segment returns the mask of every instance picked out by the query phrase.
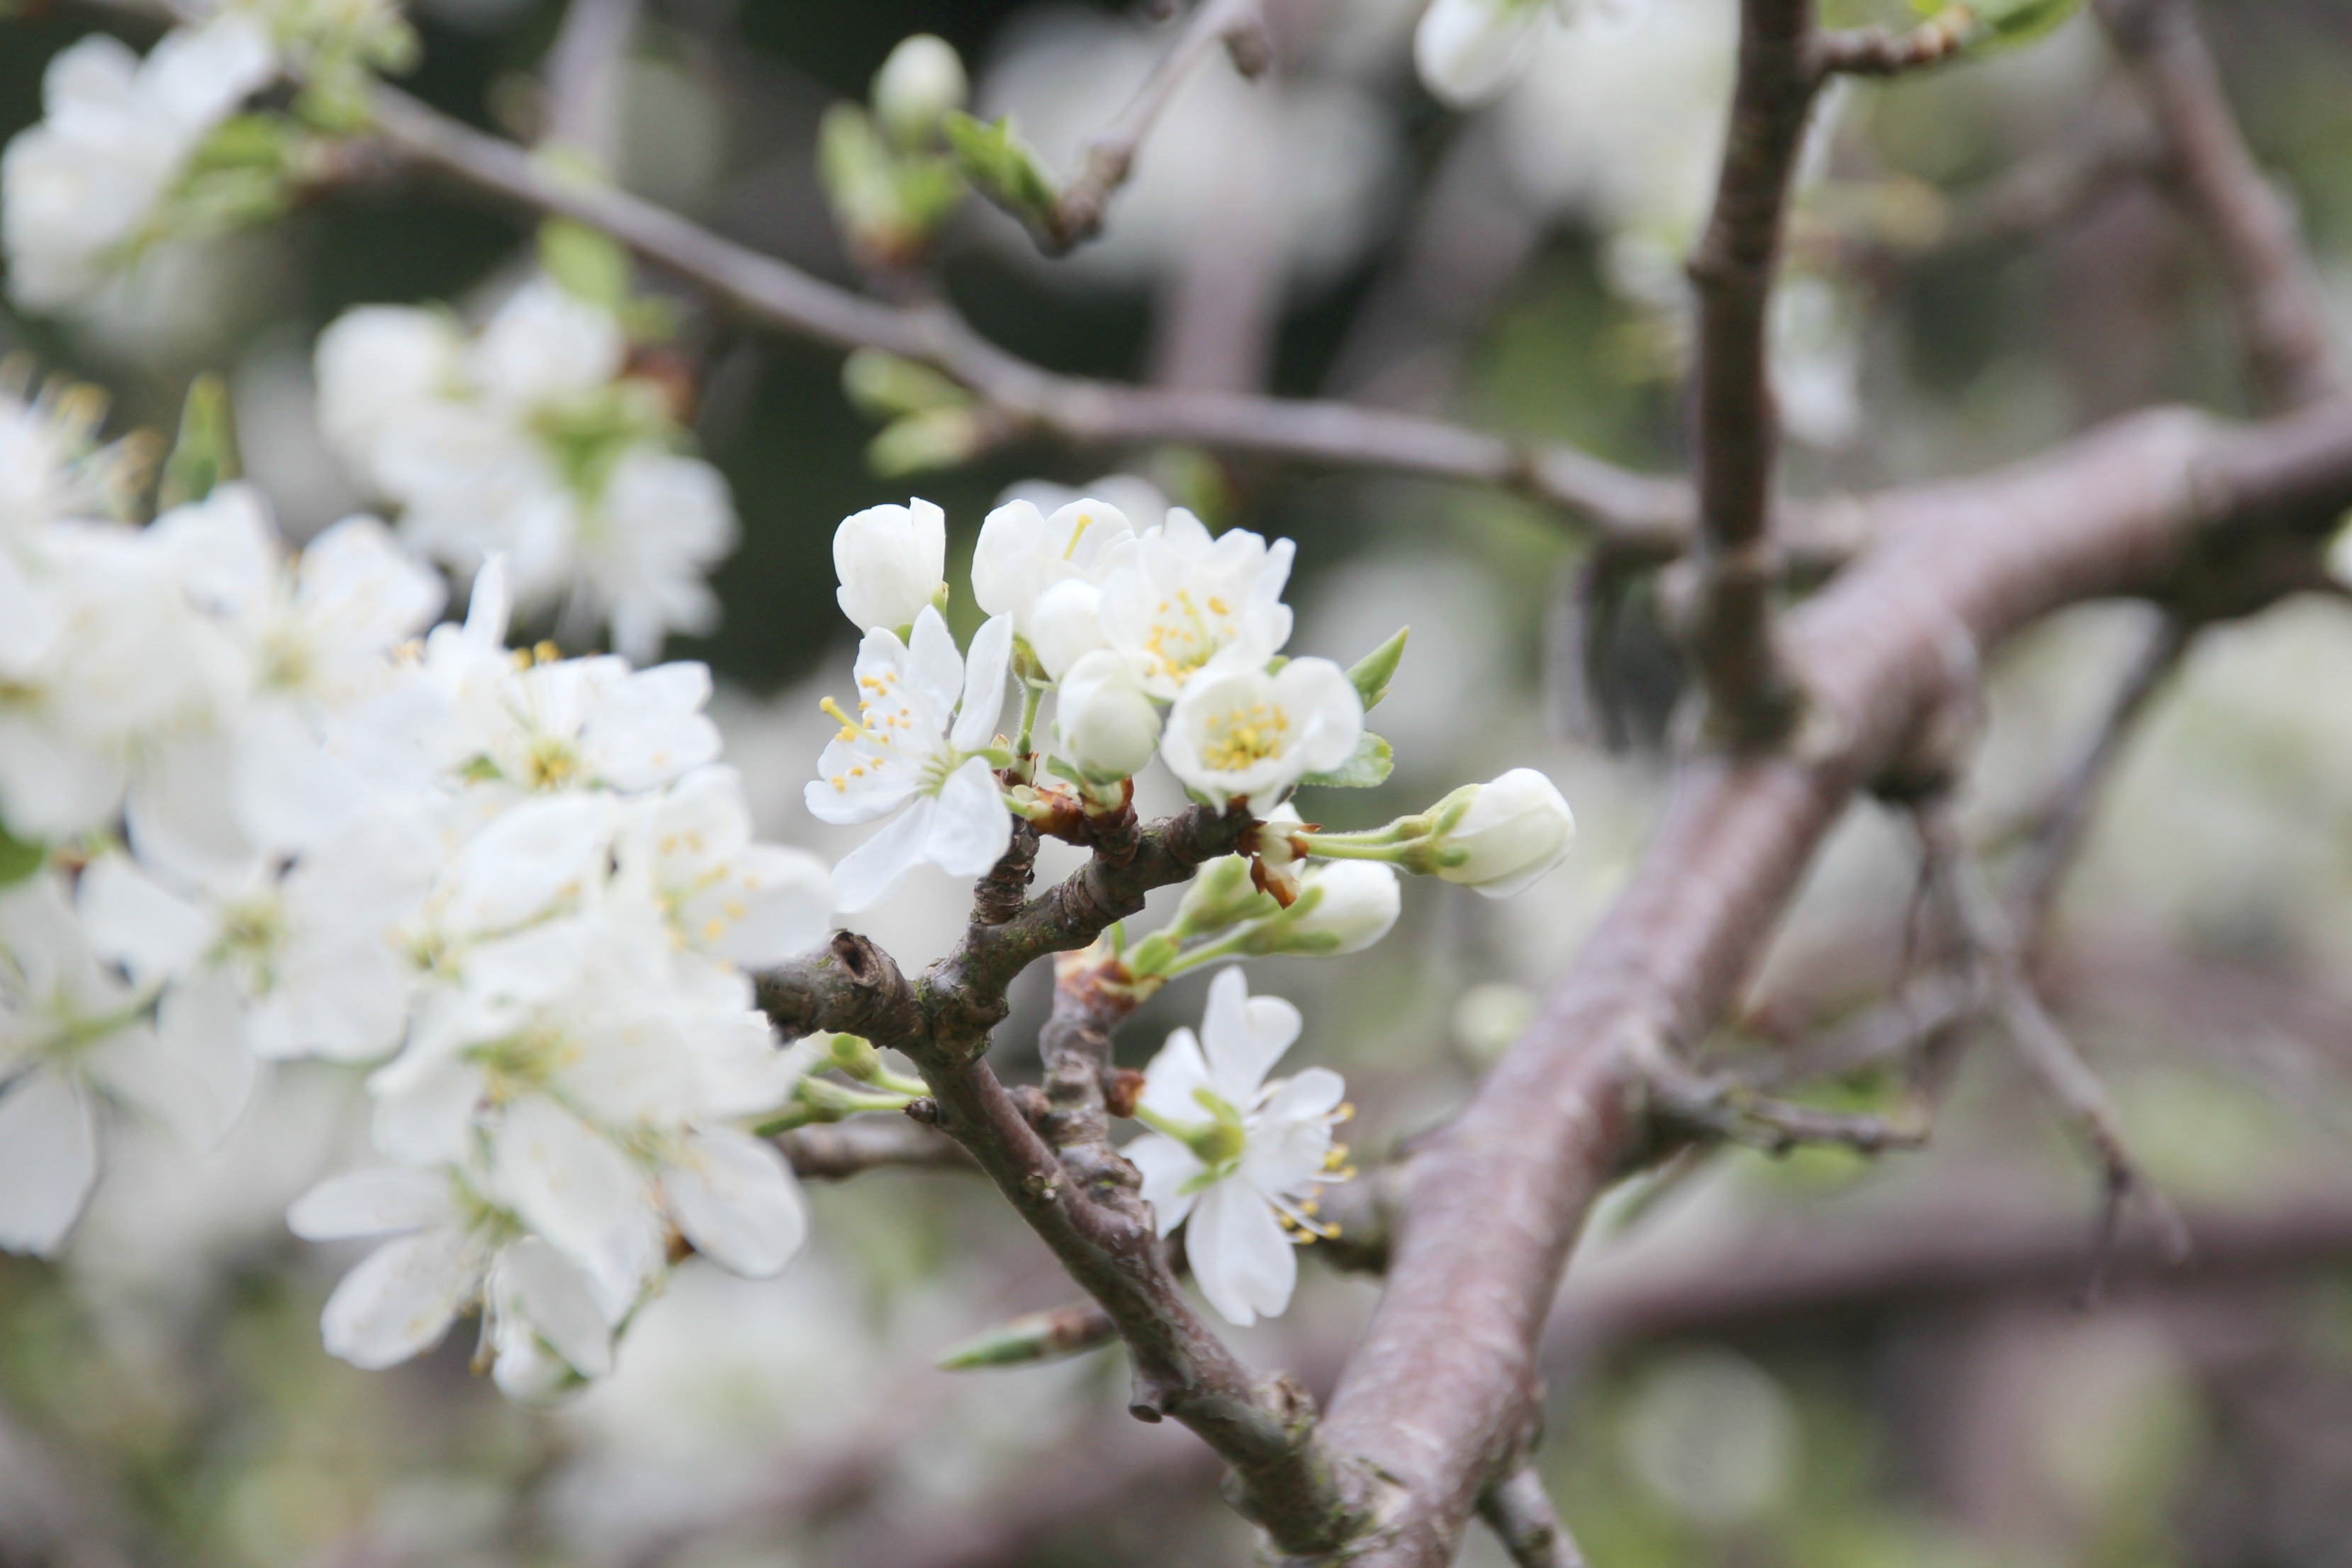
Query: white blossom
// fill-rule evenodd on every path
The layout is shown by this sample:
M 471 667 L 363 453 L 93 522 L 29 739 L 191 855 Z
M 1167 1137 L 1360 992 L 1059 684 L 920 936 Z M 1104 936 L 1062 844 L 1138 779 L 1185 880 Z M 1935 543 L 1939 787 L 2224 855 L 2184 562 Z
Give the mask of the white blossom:
M 1575 828 L 1573 814 L 1559 789 L 1541 772 L 1516 767 L 1486 784 L 1465 786 L 1468 806 L 1453 825 L 1434 837 L 1438 877 L 1495 899 L 1517 893 L 1561 863 L 1572 844 Z
M 818 819 L 843 826 L 896 818 L 840 863 L 834 873 L 840 909 L 862 912 L 887 896 L 909 869 L 927 862 L 961 878 L 984 875 L 1011 843 L 1011 821 L 991 759 L 981 754 L 997 736 L 1012 650 L 1013 628 L 1009 617 L 993 617 L 975 635 L 968 659 L 960 656 L 940 612 L 927 605 L 915 616 L 909 643 L 881 628 L 867 632 L 856 667 L 860 711 L 855 720 L 829 705 L 843 726 L 819 759 L 819 775 L 803 791 L 807 807 Z
M 241 1038 L 201 1017 L 151 1022 L 145 996 L 103 967 L 92 952 L 58 879 L 40 873 L 0 893 L 0 1249 L 51 1254 L 62 1247 L 99 1174 L 99 1095 L 111 1096 L 148 1112 L 195 1147 L 209 1147 L 236 1116 L 250 1091 L 255 1068 Z
M 1353 754 L 1364 727 L 1361 699 L 1344 671 L 1329 660 L 1302 657 L 1269 676 L 1256 664 L 1223 658 L 1192 678 L 1170 714 L 1160 755 L 1185 787 L 1220 806 L 1242 800 L 1268 810 L 1307 774 L 1336 769 Z
M 1401 888 L 1393 868 L 1376 862 L 1344 860 L 1314 865 L 1301 875 L 1298 895 L 1286 917 L 1292 950 L 1311 949 L 1329 957 L 1349 954 L 1373 946 L 1394 927 L 1402 909 Z
M 145 239 L 160 204 L 205 136 L 276 73 L 275 53 L 266 30 L 248 16 L 231 15 L 168 34 L 142 61 L 120 41 L 101 34 L 86 37 L 52 59 L 43 79 L 44 120 L 16 137 L 0 158 L 0 238 L 8 257 L 11 290 L 21 304 L 47 311 L 88 300 Z
M 1239 662 L 1262 667 L 1286 644 L 1292 629 L 1292 612 L 1281 601 L 1296 547 L 1286 539 L 1268 543 L 1255 532 L 1235 529 L 1213 539 L 1193 513 L 1171 508 L 1165 523 L 1137 540 L 1133 554 L 1114 566 L 1103 582 L 1100 612 L 1106 644 L 1134 659 L 1145 689 L 1162 700 L 1175 700 L 1194 676 L 1229 648 Z
M 1055 690 L 1055 754 L 1092 783 L 1112 783 L 1142 772 L 1160 744 L 1162 721 L 1158 709 L 1138 681 L 1130 660 L 1105 648 L 1086 654 L 1062 677 Z
M 1143 1175 L 1142 1192 L 1162 1237 L 1185 1225 L 1187 1258 L 1202 1293 L 1221 1315 L 1241 1327 L 1286 1310 L 1296 1284 L 1297 1263 L 1285 1219 L 1311 1232 L 1312 1193 L 1324 1178 L 1333 1146 L 1330 1128 L 1343 1114 L 1340 1076 L 1321 1067 L 1268 1083 L 1266 1074 L 1300 1033 L 1298 1009 L 1278 997 L 1250 997 L 1239 968 L 1227 968 L 1213 979 L 1200 1035 L 1179 1028 L 1148 1067 L 1138 1114 L 1153 1130 L 1122 1150 Z
M 1040 596 L 1061 583 L 1084 583 L 1098 587 L 1108 573 L 1132 553 L 1133 531 L 1125 516 L 1114 506 L 1088 496 L 1063 504 L 1048 516 L 1027 500 L 1013 499 L 992 511 L 984 521 L 971 566 L 974 598 L 986 613 L 1010 616 L 1018 636 L 1034 640 L 1035 613 Z
M 887 58 L 872 84 L 872 102 L 877 117 L 903 143 L 915 144 L 934 132 L 944 115 L 963 107 L 969 93 L 969 81 L 961 61 L 952 46 L 934 35 L 919 34 L 902 38 Z
M 725 482 L 709 465 L 674 450 L 678 437 L 657 387 L 628 373 L 628 338 L 613 314 L 541 277 L 518 289 L 470 341 L 450 319 L 427 310 L 377 306 L 350 311 L 322 333 L 316 350 L 321 428 L 359 479 L 400 508 L 401 533 L 423 552 L 461 572 L 474 572 L 493 554 L 505 556 L 515 604 L 525 613 L 553 612 L 567 637 L 609 624 L 614 647 L 638 660 L 653 658 L 667 633 L 709 631 L 719 611 L 704 575 L 734 544 L 738 527 Z
M 917 497 L 906 506 L 879 505 L 845 518 L 834 535 L 833 554 L 838 582 L 837 599 L 844 612 L 861 630 L 895 632 L 913 626 L 921 611 L 944 601 L 945 522 L 942 509 Z
M 676 942 L 725 961 L 750 965 L 773 963 L 818 945 L 824 937 L 833 906 L 832 878 L 821 861 L 803 850 L 752 843 L 751 820 L 740 777 L 730 768 L 713 766 L 696 770 L 663 794 L 636 804 L 618 842 L 618 857 L 624 875 L 643 875 L 663 909 Z
M 1414 59 L 1422 81 L 1441 101 L 1458 109 L 1476 106 L 1499 93 L 1525 67 L 1533 35 L 1547 12 L 1549 0 L 1432 0 L 1415 29 Z

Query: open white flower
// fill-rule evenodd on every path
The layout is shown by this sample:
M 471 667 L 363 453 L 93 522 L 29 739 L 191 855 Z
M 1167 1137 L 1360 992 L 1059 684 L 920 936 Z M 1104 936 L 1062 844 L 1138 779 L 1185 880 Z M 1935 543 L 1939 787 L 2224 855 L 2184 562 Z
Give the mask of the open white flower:
M 752 965 L 775 963 L 815 946 L 824 939 L 834 902 L 832 878 L 821 860 L 803 849 L 753 843 L 751 816 L 740 776 L 731 768 L 710 766 L 688 774 L 666 793 L 638 804 L 618 843 L 618 856 L 624 875 L 644 875 L 667 916 L 672 935 L 681 945 L 727 962 Z
M 143 237 L 159 204 L 203 138 L 276 72 L 275 53 L 266 29 L 249 16 L 230 15 L 168 34 L 142 61 L 120 41 L 102 35 L 88 36 L 52 59 L 43 79 L 45 119 L 13 140 L 0 162 L 0 239 L 8 256 L 11 291 L 26 307 L 46 311 L 81 302 L 100 289 Z
M 896 814 L 896 819 L 838 864 L 834 874 L 840 909 L 852 913 L 871 908 L 892 891 L 908 870 L 927 861 L 960 878 L 985 875 L 1009 847 L 1012 826 L 992 759 L 981 754 L 997 736 L 1012 650 L 1013 627 L 1009 617 L 992 617 L 974 637 L 968 659 L 959 655 L 943 618 L 927 605 L 915 617 L 908 644 L 888 630 L 869 630 L 856 665 L 860 712 L 853 721 L 828 699 L 827 708 L 844 725 L 820 758 L 820 777 L 805 785 L 804 799 L 811 815 L 837 825 L 861 824 Z
M 209 1147 L 238 1114 L 252 1087 L 254 1063 L 238 1033 L 203 1026 L 203 1019 L 150 1023 L 146 996 L 107 972 L 93 954 L 58 880 L 45 872 L 0 893 L 0 1250 L 53 1254 L 64 1246 L 100 1168 L 98 1095 L 110 1096 L 151 1113 L 195 1148 Z
M 1187 1225 L 1186 1250 L 1195 1279 L 1213 1309 L 1239 1327 L 1285 1311 L 1296 1285 L 1297 1262 L 1285 1220 L 1312 1235 L 1312 1194 L 1324 1179 L 1333 1147 L 1331 1127 L 1343 1117 L 1344 1081 L 1328 1068 L 1312 1068 L 1286 1080 L 1267 1081 L 1266 1074 L 1300 1033 L 1298 1009 L 1280 998 L 1249 996 L 1240 969 L 1228 967 L 1213 979 L 1201 1033 L 1177 1029 L 1149 1067 L 1138 1114 L 1153 1130 L 1122 1150 L 1143 1175 L 1142 1196 L 1152 1205 L 1160 1236 Z
M 1549 8 L 1549 0 L 1432 0 L 1415 29 L 1414 62 L 1423 83 L 1443 102 L 1455 109 L 1475 107 L 1498 94 L 1526 68 L 1535 32 Z
M 1268 543 L 1255 533 L 1237 529 L 1213 538 L 1190 510 L 1171 509 L 1165 523 L 1138 539 L 1132 553 L 1112 567 L 1101 586 L 1100 615 L 1106 644 L 1133 658 L 1146 689 L 1163 700 L 1174 700 L 1195 675 L 1230 648 L 1239 662 L 1263 668 L 1291 635 L 1292 613 L 1280 600 L 1296 549 L 1288 539 Z
M 287 1217 L 295 1234 L 311 1241 L 389 1237 L 343 1279 L 327 1303 L 321 1324 L 328 1352 L 363 1369 L 378 1370 L 402 1363 L 438 1343 L 460 1313 L 479 1304 L 489 1315 L 485 1339 L 497 1358 L 494 1373 L 502 1388 L 518 1397 L 544 1396 L 555 1388 L 541 1358 L 551 1355 L 563 1369 L 583 1380 L 603 1376 L 612 1369 L 614 1316 L 599 1305 L 583 1274 L 546 1241 L 528 1235 L 518 1218 L 501 1210 L 458 1173 L 425 1169 L 378 1166 L 332 1177 L 295 1202 Z
M 350 311 L 321 334 L 317 350 L 320 426 L 360 479 L 401 508 L 400 531 L 414 545 L 458 571 L 474 571 L 491 556 L 506 557 L 515 601 L 526 611 L 553 610 L 562 636 L 583 637 L 607 623 L 617 649 L 639 660 L 654 658 L 670 631 L 708 632 L 719 612 L 705 574 L 736 542 L 737 524 L 726 483 L 709 465 L 672 449 L 680 439 L 656 386 L 628 373 L 626 333 L 610 311 L 576 297 L 548 278 L 536 278 L 513 293 L 471 341 L 446 317 L 426 310 L 375 306 Z
M 1246 800 L 1261 812 L 1270 809 L 1307 774 L 1338 768 L 1354 752 L 1363 730 L 1362 700 L 1344 670 L 1327 659 L 1305 658 L 1292 660 L 1270 676 L 1255 664 L 1224 659 L 1192 678 L 1171 712 L 1160 754 L 1186 788 L 1220 805 Z
M 937 605 L 944 597 L 945 522 L 942 509 L 917 497 L 906 506 L 879 505 L 846 517 L 836 530 L 832 549 L 838 580 L 837 601 L 847 617 L 863 630 L 892 632 L 913 626 L 921 611 Z
M 1018 637 L 1034 640 L 1035 613 L 1040 596 L 1061 583 L 1100 584 L 1106 574 L 1133 552 L 1127 548 L 1135 535 L 1127 519 L 1116 507 L 1087 496 L 1062 505 L 1048 517 L 1028 500 L 1015 499 L 988 513 L 976 546 L 971 574 L 975 599 L 988 614 L 1010 616 Z

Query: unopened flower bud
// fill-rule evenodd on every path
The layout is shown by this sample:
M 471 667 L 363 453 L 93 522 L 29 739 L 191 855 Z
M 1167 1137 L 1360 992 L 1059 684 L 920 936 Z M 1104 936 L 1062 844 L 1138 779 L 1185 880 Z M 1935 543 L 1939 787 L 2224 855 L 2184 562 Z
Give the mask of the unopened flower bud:
M 1049 676 L 1057 679 L 1075 667 L 1081 658 L 1107 645 L 1100 612 L 1100 589 L 1091 582 L 1073 579 L 1055 584 L 1038 595 L 1030 613 L 1029 640 L 1037 658 Z
M 1565 858 L 1574 835 L 1574 819 L 1569 804 L 1548 777 L 1532 769 L 1518 767 L 1483 785 L 1465 786 L 1432 812 L 1439 826 L 1430 843 L 1429 868 L 1441 878 L 1497 899 L 1519 892 L 1559 864 Z
M 917 146 L 932 140 L 944 115 L 965 105 L 969 86 L 966 70 L 956 50 L 940 37 L 919 33 L 903 39 L 892 51 L 872 82 L 871 100 L 875 112 L 889 134 L 903 146 Z
M 908 506 L 881 505 L 856 513 L 840 523 L 834 541 L 834 559 L 840 584 L 837 601 L 851 621 L 865 630 L 894 630 L 910 626 L 924 608 L 939 602 L 946 594 L 944 512 L 937 505 L 916 498 Z
M 1091 783 L 1107 784 L 1133 775 L 1148 764 L 1160 742 L 1160 711 L 1144 691 L 1124 657 L 1111 650 L 1098 649 L 1077 659 L 1062 679 L 1057 691 L 1055 725 L 1056 754 Z
M 1246 850 L 1255 857 L 1260 885 L 1286 907 L 1296 900 L 1303 888 L 1302 874 L 1308 851 L 1306 826 L 1294 805 L 1286 802 L 1269 814 L 1252 833 Z
M 1200 869 L 1188 888 L 1171 930 L 1186 938 L 1213 934 L 1244 920 L 1258 918 L 1274 912 L 1278 906 L 1255 885 L 1248 861 L 1240 856 L 1224 856 L 1208 863 Z
M 1395 870 L 1382 863 L 1350 860 L 1318 865 L 1307 872 L 1299 897 L 1282 922 L 1288 927 L 1289 942 L 1284 951 L 1339 955 L 1363 951 L 1385 936 L 1397 921 L 1401 908 L 1401 891 Z

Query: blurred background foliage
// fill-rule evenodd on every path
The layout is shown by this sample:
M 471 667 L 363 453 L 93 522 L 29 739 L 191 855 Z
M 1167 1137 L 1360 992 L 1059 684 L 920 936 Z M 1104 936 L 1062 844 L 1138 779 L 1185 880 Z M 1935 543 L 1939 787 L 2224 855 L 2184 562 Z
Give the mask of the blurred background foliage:
M 2064 904 L 2052 992 L 2116 1089 L 2157 1179 L 2200 1214 L 2340 1217 L 2283 1262 L 2119 1281 L 2089 1311 L 2071 1265 L 1873 1289 L 1810 1259 L 1888 1259 L 1951 1236 L 2077 1250 L 2096 1209 L 2093 1176 L 1994 1041 L 1970 1057 L 1921 1156 L 1719 1155 L 1598 1221 L 1569 1288 L 1583 1328 L 1554 1337 L 1548 1473 L 1598 1568 L 1708 1563 L 1888 1568 L 2343 1564 L 2352 1553 L 2352 1161 L 2351 629 L 2338 603 L 2300 602 L 2205 636 L 2129 752 Z M 1237 1562 L 1249 1548 L 1190 1437 L 1126 1419 L 1117 1356 L 958 1380 L 928 1369 L 945 1343 L 1070 1294 L 1002 1205 L 954 1175 L 885 1173 L 819 1194 L 814 1255 L 768 1286 L 688 1269 L 632 1331 L 614 1382 L 553 1417 L 516 1411 L 467 1372 L 467 1343 L 391 1373 L 358 1373 L 320 1350 L 316 1311 L 342 1260 L 286 1236 L 282 1205 L 355 1138 L 352 1079 L 313 1066 L 281 1071 L 228 1147 L 201 1163 L 134 1129 L 77 1247 L 60 1266 L 0 1258 L 0 1564 L 761 1563 L 866 1568 Z M 1043 265 L 994 213 L 966 209 L 942 248 L 941 284 L 990 337 L 1054 368 L 1126 379 L 1183 377 L 1415 405 L 1663 468 L 1684 455 L 1672 271 L 1680 176 L 1719 110 L 1720 48 L 1606 55 L 1612 35 L 1574 36 L 1504 105 L 1465 118 L 1442 112 L 1412 80 L 1405 0 L 1280 0 L 1274 80 L 1202 87 L 1199 112 L 1172 117 L 1096 254 Z M 825 551 L 840 516 L 913 489 L 947 506 L 961 552 L 1008 484 L 1138 471 L 1218 523 L 1299 540 L 1300 646 L 1349 660 L 1407 621 L 1415 637 L 1385 722 L 1402 765 L 1377 797 L 1305 803 L 1353 823 L 1518 762 L 1545 766 L 1576 803 L 1584 835 L 1570 867 L 1513 905 L 1421 896 L 1380 960 L 1272 963 L 1254 984 L 1307 1005 L 1306 1059 L 1347 1071 L 1370 1159 L 1442 1119 L 1600 916 L 1658 813 L 1658 739 L 1677 683 L 1650 584 L 1636 584 L 1610 646 L 1633 751 L 1603 748 L 1579 674 L 1575 534 L 1520 502 L 1418 483 L 1211 463 L 1198 453 L 1007 450 L 955 471 L 879 479 L 831 354 L 749 333 L 685 300 L 680 344 L 700 374 L 699 441 L 734 486 L 744 542 L 721 574 L 723 629 L 672 649 L 720 673 L 722 718 L 771 834 L 840 852 L 796 804 L 850 648 Z M 2095 29 L 2080 20 L 2033 48 L 1915 82 L 1854 86 L 1839 105 L 1795 242 L 1835 321 L 1817 341 L 1823 437 L 1793 447 L 1790 483 L 1814 494 L 1971 470 L 2153 400 L 2242 409 L 2232 341 L 2204 258 L 2151 182 L 2129 179 L 2028 234 L 1969 231 L 1981 197 L 2035 160 L 2078 154 L 2130 107 Z M 723 232 L 848 282 L 814 164 L 815 123 L 910 32 L 937 32 L 964 53 L 980 92 L 1067 155 L 1160 37 L 1125 6 L 1053 0 L 657 0 L 627 77 L 623 179 Z M 316 331 L 357 301 L 476 298 L 528 256 L 528 228 L 425 182 L 353 186 L 218 249 L 166 299 L 78 324 L 0 313 L 0 345 L 113 390 L 119 426 L 168 426 L 195 373 L 228 374 L 250 468 L 299 532 L 359 503 L 316 439 L 306 366 Z M 2231 0 L 2203 10 L 2256 151 L 2291 190 L 2332 285 L 2352 305 L 2352 10 L 2336 0 Z M 1860 807 L 1819 869 L 1758 991 L 1783 1000 L 1755 1033 L 1801 1033 L 1885 994 L 1912 870 L 1901 824 Z M 2041 629 L 1994 672 L 1990 742 L 1966 805 L 1988 837 L 2048 789 L 2147 628 L 2138 609 L 2096 605 Z M 527 137 L 560 5 L 539 0 L 420 0 L 420 97 L 477 124 Z M 1367 1283 L 1313 1268 L 1288 1318 L 1240 1337 L 1248 1354 L 1325 1383 L 1372 1299 Z M 46 60 L 98 21 L 66 0 L 21 0 L 0 35 L 0 136 L 33 121 Z M 949 941 L 943 881 L 902 895 L 872 926 L 917 963 Z M 1186 364 L 1214 327 L 1187 288 L 1241 258 L 1205 309 L 1263 317 L 1234 360 Z M 1171 988 L 1121 1042 L 1134 1062 L 1201 1005 L 1199 983 Z M 1704 35 L 1724 38 L 1732 0 L 1658 0 Z M 1812 1287 L 1742 1299 L 1724 1283 L 1778 1268 Z M 1017 1072 L 1043 1001 L 1032 994 L 999 1047 Z M 1863 1078 L 1848 1099 L 1886 1104 L 1905 1086 Z

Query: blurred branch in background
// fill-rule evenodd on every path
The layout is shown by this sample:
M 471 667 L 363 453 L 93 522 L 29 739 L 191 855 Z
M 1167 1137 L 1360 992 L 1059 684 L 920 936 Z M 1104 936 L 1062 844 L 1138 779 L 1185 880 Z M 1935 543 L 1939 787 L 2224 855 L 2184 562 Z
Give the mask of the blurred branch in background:
M 610 177 L 620 153 L 625 69 L 642 15 L 642 0 L 572 0 L 565 8 L 562 26 L 547 58 L 544 86 L 546 107 L 540 139 L 542 146 L 558 146 L 583 160 L 587 168 Z

